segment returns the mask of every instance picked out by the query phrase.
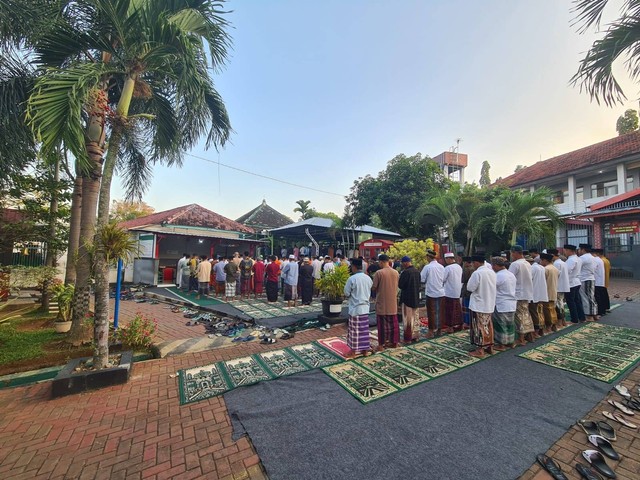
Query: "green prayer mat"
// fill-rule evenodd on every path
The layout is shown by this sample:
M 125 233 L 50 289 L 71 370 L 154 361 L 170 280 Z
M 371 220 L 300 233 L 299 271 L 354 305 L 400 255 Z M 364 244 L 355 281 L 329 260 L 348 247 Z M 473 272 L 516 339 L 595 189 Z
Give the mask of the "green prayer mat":
M 477 347 L 470 343 L 470 335 L 468 330 L 464 330 L 451 334 L 443 335 L 439 337 L 432 340 L 433 343 L 444 346 L 453 348 L 467 352 L 474 351 Z
M 366 404 L 397 392 L 398 390 L 392 385 L 362 366 L 355 362 L 346 362 L 324 368 L 323 371 L 363 404 Z
M 406 348 L 443 360 L 459 368 L 467 366 L 480 361 L 479 358 L 470 356 L 467 351 L 464 351 L 448 347 L 442 346 L 431 341 L 422 342 L 412 345 Z
M 299 359 L 285 349 L 283 349 L 262 353 L 257 355 L 258 360 L 266 366 L 272 373 L 276 377 L 286 376 L 309 370 L 309 367 L 306 365 Z
M 434 378 L 452 372 L 458 368 L 454 365 L 441 361 L 441 359 L 412 350 L 408 348 L 386 350 L 383 355 L 398 361 L 425 374 L 429 377 Z
M 640 331 L 635 329 L 613 326 L 597 323 L 590 323 L 542 346 L 520 354 L 520 357 L 576 373 L 609 383 L 613 383 L 640 359 Z
M 188 301 L 202 307 L 203 306 L 208 306 L 221 304 L 225 302 L 209 296 L 203 296 L 199 299 L 196 299 L 196 294 L 192 292 L 193 293 L 187 293 L 182 291 L 175 287 L 167 287 L 167 290 L 184 300 Z
M 231 389 L 230 385 L 227 380 L 226 375 L 220 361 L 219 363 L 188 369 L 178 371 L 178 380 L 180 401 L 181 405 L 195 402 L 219 395 Z
M 354 362 L 375 374 L 398 389 L 403 390 L 429 380 L 430 377 L 416 369 L 414 369 L 391 357 L 380 355 L 374 355 L 358 359 Z
M 316 343 L 309 343 L 307 344 L 297 345 L 285 348 L 287 350 L 298 358 L 311 369 L 317 368 L 321 368 L 339 363 L 343 361 L 343 359 L 325 349 Z

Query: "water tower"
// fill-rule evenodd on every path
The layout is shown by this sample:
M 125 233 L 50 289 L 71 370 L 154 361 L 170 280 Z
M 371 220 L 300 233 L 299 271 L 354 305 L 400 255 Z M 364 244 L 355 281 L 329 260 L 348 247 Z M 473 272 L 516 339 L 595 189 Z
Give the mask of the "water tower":
M 462 139 L 456 139 L 456 147 L 451 147 L 450 151 L 444 152 L 432 159 L 440 166 L 440 167 L 450 180 L 458 182 L 462 185 L 464 182 L 464 170 L 467 166 L 468 162 L 468 158 L 467 154 L 461 153 L 459 151 L 459 144 Z

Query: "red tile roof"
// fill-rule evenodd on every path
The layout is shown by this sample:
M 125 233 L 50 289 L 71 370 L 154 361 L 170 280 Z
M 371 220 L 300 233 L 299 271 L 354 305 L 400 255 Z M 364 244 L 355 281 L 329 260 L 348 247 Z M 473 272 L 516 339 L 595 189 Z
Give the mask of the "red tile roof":
M 160 212 L 120 223 L 120 226 L 127 229 L 133 229 L 148 225 L 177 225 L 208 228 L 239 232 L 254 233 L 253 229 L 198 205 L 199 204 L 192 204 Z
M 640 195 L 640 188 L 624 193 L 620 194 L 610 198 L 597 203 L 591 205 L 589 208 L 591 212 L 605 208 L 617 203 L 627 200 Z
M 550 176 L 573 173 L 578 169 L 607 162 L 635 154 L 640 154 L 640 131 L 630 133 L 614 138 L 536 163 L 496 182 L 498 184 L 513 187 L 534 183 Z
M 238 222 L 252 227 L 256 229 L 271 229 L 284 226 L 293 223 L 293 220 L 274 209 L 267 204 L 265 199 L 260 205 L 237 219 L 235 220 Z

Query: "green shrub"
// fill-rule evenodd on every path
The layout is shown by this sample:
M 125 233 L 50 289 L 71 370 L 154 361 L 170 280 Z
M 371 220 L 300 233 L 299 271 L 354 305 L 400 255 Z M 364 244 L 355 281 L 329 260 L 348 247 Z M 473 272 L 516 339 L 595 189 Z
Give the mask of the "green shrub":
M 152 338 L 157 329 L 157 320 L 148 318 L 139 311 L 132 320 L 125 326 L 120 327 L 115 333 L 115 337 L 122 342 L 123 345 L 129 348 L 140 350 L 148 350 L 151 346 L 152 342 Z

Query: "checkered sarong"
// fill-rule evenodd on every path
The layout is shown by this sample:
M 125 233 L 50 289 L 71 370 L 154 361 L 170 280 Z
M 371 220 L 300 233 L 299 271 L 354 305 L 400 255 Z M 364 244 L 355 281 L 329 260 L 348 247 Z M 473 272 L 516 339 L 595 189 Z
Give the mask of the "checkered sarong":
M 348 325 L 347 338 L 346 337 L 347 344 L 352 351 L 357 352 L 365 351 L 370 349 L 369 320 L 368 314 L 363 315 L 353 316 L 349 317 Z
M 236 283 L 235 281 L 233 282 L 226 282 L 225 285 L 225 296 L 228 297 L 235 297 L 236 295 Z

